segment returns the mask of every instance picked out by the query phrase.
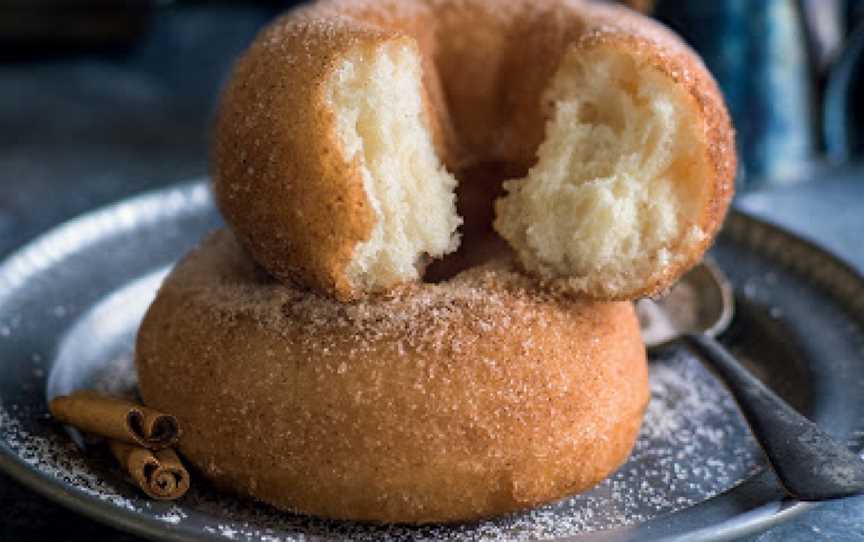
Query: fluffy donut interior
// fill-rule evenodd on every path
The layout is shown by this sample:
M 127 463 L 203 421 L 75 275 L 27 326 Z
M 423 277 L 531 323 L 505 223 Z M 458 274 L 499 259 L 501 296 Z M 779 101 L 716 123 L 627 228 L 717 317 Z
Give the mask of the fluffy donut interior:
M 336 69 L 327 88 L 327 98 L 336 118 L 336 130 L 346 162 L 358 164 L 367 199 L 375 215 L 375 221 L 370 238 L 356 246 L 353 257 L 346 271 L 348 278 L 355 287 L 370 290 L 382 289 L 398 282 L 416 279 L 419 275 L 418 265 L 425 255 L 440 257 L 458 247 L 457 227 L 462 223 L 455 206 L 455 178 L 447 172 L 436 154 L 423 101 L 421 62 L 416 48 L 409 40 L 395 40 L 373 47 L 359 47 L 348 55 Z
M 538 149 L 538 161 L 525 178 L 507 181 L 504 186 L 509 193 L 497 203 L 496 229 L 516 249 L 524 266 L 546 278 L 567 277 L 570 288 L 614 296 L 630 294 L 645 286 L 647 277 L 658 281 L 663 270 L 691 246 L 699 245 L 706 234 L 699 227 L 704 195 L 701 188 L 708 165 L 702 154 L 704 135 L 695 131 L 699 125 L 691 98 L 665 75 L 627 55 L 611 50 L 571 51 L 566 57 L 543 97 L 550 108 L 545 140 Z

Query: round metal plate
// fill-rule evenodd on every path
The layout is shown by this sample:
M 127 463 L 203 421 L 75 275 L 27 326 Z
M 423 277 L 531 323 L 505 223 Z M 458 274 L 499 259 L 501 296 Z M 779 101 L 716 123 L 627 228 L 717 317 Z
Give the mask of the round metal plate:
M 96 519 L 155 539 L 174 540 L 535 540 L 721 540 L 757 531 L 806 509 L 809 504 L 786 500 L 726 391 L 698 361 L 679 351 L 654 356 L 650 365 L 652 398 L 637 445 L 627 464 L 593 491 L 526 512 L 479 523 L 414 528 L 325 521 L 277 511 L 264 505 L 217 492 L 193 472 L 193 491 L 176 504 L 147 501 L 125 482 L 99 446 L 81 450 L 46 413 L 46 398 L 80 387 L 99 387 L 119 393 L 134 392 L 132 345 L 138 322 L 171 264 L 207 232 L 221 225 L 204 181 L 137 197 L 66 223 L 21 249 L 0 267 L 0 467 L 35 490 Z M 864 320 L 864 282 L 855 272 L 823 251 L 780 230 L 733 211 L 711 254 L 735 284 L 737 314 L 723 340 L 770 386 L 830 432 L 860 450 L 864 436 Z

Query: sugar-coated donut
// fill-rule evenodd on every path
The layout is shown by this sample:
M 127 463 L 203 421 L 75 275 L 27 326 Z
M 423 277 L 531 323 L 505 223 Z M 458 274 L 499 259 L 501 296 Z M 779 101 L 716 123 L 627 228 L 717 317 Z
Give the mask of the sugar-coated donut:
M 137 340 L 136 361 L 141 395 L 148 405 L 175 414 L 185 429 L 180 451 L 207 477 L 219 485 L 287 509 L 331 518 L 406 523 L 445 522 L 487 517 L 535 505 L 589 488 L 623 463 L 634 442 L 648 397 L 645 353 L 631 303 L 579 301 L 544 290 L 502 258 L 467 271 L 442 284 L 410 283 L 351 305 L 281 284 L 259 270 L 230 233 L 222 230 L 186 257 L 168 277 L 142 323 Z
M 349 301 L 420 277 L 426 263 L 458 248 L 460 222 L 454 203 L 455 172 L 491 161 L 523 174 L 504 183 L 508 193 L 498 201 L 495 228 L 516 250 L 522 267 L 553 285 L 592 299 L 630 299 L 662 291 L 703 255 L 723 219 L 732 193 L 735 156 L 732 128 L 719 91 L 698 57 L 666 28 L 626 8 L 579 0 L 326 0 L 290 12 L 267 27 L 238 62 L 222 96 L 215 126 L 213 184 L 219 207 L 245 247 L 273 275 Z

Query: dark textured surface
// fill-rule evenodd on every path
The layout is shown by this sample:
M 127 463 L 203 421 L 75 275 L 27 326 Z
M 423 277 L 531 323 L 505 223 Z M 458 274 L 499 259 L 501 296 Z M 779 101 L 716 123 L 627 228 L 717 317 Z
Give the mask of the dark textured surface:
M 860 272 L 864 273 L 864 178 L 864 167 L 859 165 L 842 171 L 813 171 L 813 181 L 804 184 L 762 191 L 745 195 L 738 200 L 738 207 L 785 227 L 824 246 L 845 260 Z M 788 523 L 782 524 L 761 535 L 747 538 L 747 542 L 782 542 L 829 541 L 848 542 L 864 540 L 864 497 L 854 497 L 821 505 L 817 508 Z
M 864 463 L 857 453 L 850 451 L 844 441 L 839 441 L 787 404 L 750 372 L 746 371 L 737 359 L 713 338 L 703 333 L 685 334 L 684 341 L 718 373 L 734 396 L 742 413 L 747 419 L 752 432 L 761 445 L 775 472 L 790 495 L 800 500 L 821 501 L 864 494 Z
M 0 64 L 0 249 L 0 255 L 59 221 L 127 195 L 205 173 L 209 122 L 218 87 L 234 57 L 250 42 L 258 28 L 272 16 L 273 10 L 264 8 L 186 7 L 158 11 L 144 40 L 128 49 L 54 56 L 36 62 L 31 59 Z
M 232 57 L 252 38 L 256 29 L 273 14 L 270 8 L 237 8 L 197 6 L 158 11 L 146 39 L 129 50 L 54 57 L 46 60 L 0 63 L 0 193 L 0 257 L 61 221 L 129 194 L 174 183 L 206 172 L 207 125 L 217 87 Z M 860 234 L 864 229 L 864 172 L 847 173 L 845 180 L 786 188 L 772 195 L 758 194 L 744 198 L 743 205 L 819 239 L 864 271 L 864 252 Z M 0 475 L 0 540 L 116 541 L 139 540 L 69 512 Z M 864 497 L 828 504 L 753 539 L 762 542 L 864 539 Z
M 254 36 L 258 28 L 273 16 L 272 7 L 235 8 L 194 6 L 157 11 L 145 39 L 128 50 L 55 56 L 35 62 L 31 59 L 0 64 L 0 257 L 57 223 L 130 194 L 171 184 L 206 173 L 207 130 L 218 87 L 232 60 Z M 35 494 L 0 473 L 0 541 L 129 541 L 140 540 L 75 514 Z

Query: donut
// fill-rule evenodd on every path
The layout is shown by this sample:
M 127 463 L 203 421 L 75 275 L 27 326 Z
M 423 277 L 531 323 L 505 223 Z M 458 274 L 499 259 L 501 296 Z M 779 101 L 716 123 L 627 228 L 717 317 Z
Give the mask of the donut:
M 143 321 L 136 342 L 136 361 L 140 392 L 147 405 L 174 414 L 185 431 L 179 450 L 192 465 L 218 486 L 288 510 L 329 518 L 394 523 L 454 522 L 493 516 L 551 501 L 591 487 L 615 470 L 631 451 L 649 395 L 645 353 L 632 303 L 578 300 L 539 288 L 536 281 L 515 269 L 512 257 L 500 255 L 438 284 L 406 283 L 351 304 L 281 283 L 255 265 L 232 233 L 224 230 L 214 234 L 181 261 L 165 281 Z
M 732 126 L 717 86 L 696 54 L 668 29 L 627 8 L 580 0 L 324 0 L 289 12 L 265 28 L 238 61 L 222 93 L 215 121 L 212 167 L 213 189 L 222 214 L 248 252 L 273 276 L 349 302 L 421 278 L 428 263 L 458 249 L 461 223 L 454 196 L 461 172 L 488 163 L 502 164 L 504 194 L 495 203 L 494 228 L 515 249 L 520 267 L 552 287 L 594 300 L 625 300 L 659 293 L 702 257 L 723 220 L 732 192 L 736 162 Z

